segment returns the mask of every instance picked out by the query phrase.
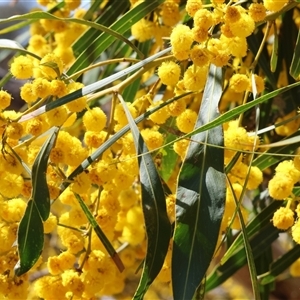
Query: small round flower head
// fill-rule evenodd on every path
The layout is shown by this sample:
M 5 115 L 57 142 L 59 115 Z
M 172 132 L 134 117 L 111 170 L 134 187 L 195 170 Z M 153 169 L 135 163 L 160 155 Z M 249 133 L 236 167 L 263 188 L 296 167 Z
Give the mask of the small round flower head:
M 50 87 L 51 91 L 51 95 L 61 97 L 67 94 L 67 87 L 64 81 L 60 80 L 53 79 L 50 84 L 52 85 Z
M 141 133 L 148 148 L 150 150 L 156 149 L 162 146 L 164 139 L 162 134 L 158 131 L 154 129 L 146 128 L 141 131 Z
M 295 132 L 299 129 L 299 125 L 300 125 L 299 119 L 295 119 L 291 121 L 288 121 L 290 122 L 283 124 L 285 125 L 278 126 L 275 128 L 275 132 L 279 135 L 286 136 L 288 136 Z M 296 112 L 295 110 L 285 115 L 281 118 L 276 119 L 276 123 L 279 123 L 292 117 L 296 116 Z
M 221 29 L 222 35 L 226 36 L 228 38 L 233 38 L 234 36 L 230 29 L 230 27 L 228 23 L 224 23 L 221 27 Z
M 292 237 L 294 241 L 298 244 L 300 244 L 300 224 L 299 219 L 292 227 Z
M 207 29 L 200 26 L 194 26 L 192 30 L 193 35 L 193 39 L 197 42 L 200 43 L 205 42 L 208 38 L 208 31 Z
M 294 185 L 293 180 L 289 175 L 285 174 L 275 174 L 275 175 L 269 182 L 268 186 L 269 192 L 271 197 L 277 200 L 282 200 L 290 196 L 292 192 Z
M 185 111 L 186 107 L 186 103 L 185 99 L 182 99 L 182 98 L 178 100 L 171 103 L 167 106 L 169 111 L 170 115 L 174 117 L 178 116 Z
M 67 120 L 68 116 L 68 112 L 65 106 L 61 106 L 47 112 L 46 115 L 46 119 L 49 125 L 52 126 L 60 126 Z
M 169 117 L 170 116 L 168 108 L 165 105 L 164 107 L 155 112 L 149 116 L 149 119 L 155 123 L 158 124 L 164 124 L 165 122 Z M 149 108 L 149 109 L 154 107 L 158 106 L 164 102 L 160 100 L 153 103 Z
M 17 78 L 18 79 L 27 79 L 33 76 L 33 65 L 32 60 L 28 57 L 23 55 L 19 55 L 21 56 L 16 57 L 11 65 L 10 70 L 13 76 Z
M 207 49 L 209 50 L 210 58 L 210 62 L 216 65 L 217 66 L 221 67 L 226 65 L 230 57 L 228 51 L 228 50 L 224 44 L 218 39 L 214 38 L 213 38 L 208 41 Z
M 88 131 L 88 129 L 85 133 L 84 138 L 84 143 L 88 146 L 93 148 L 97 148 L 104 143 L 105 140 L 107 136 L 107 132 L 103 131 L 97 132 L 99 131 Z
M 42 72 L 45 77 L 50 79 L 54 79 L 61 75 L 63 70 L 63 63 L 62 61 L 56 54 L 52 53 L 48 53 L 41 59 L 40 64 L 40 68 Z
M 241 93 L 246 91 L 249 85 L 249 78 L 244 74 L 234 74 L 230 79 L 229 84 L 229 88 L 238 93 Z
M 230 30 L 234 36 L 242 37 L 247 37 L 252 34 L 255 28 L 255 23 L 253 19 L 248 15 L 244 13 L 243 13 L 239 19 L 236 22 L 230 23 L 229 22 Z
M 12 97 L 11 96 L 9 93 L 3 90 L 0 90 L 0 110 L 2 110 L 6 108 L 10 105 Z
M 173 30 L 170 36 L 170 41 L 172 46 L 172 50 L 174 54 L 177 59 L 182 60 L 187 59 L 189 55 L 189 51 L 191 46 L 193 42 L 193 34 L 191 30 L 188 26 L 182 24 L 178 24 Z M 177 57 L 177 54 L 181 54 L 179 55 Z
M 33 92 L 37 97 L 42 98 L 49 96 L 51 92 L 51 86 L 50 82 L 46 79 L 42 78 L 37 78 L 32 82 L 32 86 Z
M 172 86 L 176 85 L 179 80 L 181 70 L 179 65 L 172 61 L 166 61 L 168 62 L 163 62 L 159 68 L 158 69 L 158 75 L 162 83 L 166 85 L 170 85 Z
M 22 86 L 20 91 L 20 95 L 23 100 L 29 104 L 36 101 L 38 97 L 37 96 L 34 92 L 33 86 L 31 82 L 27 82 Z
M 161 7 L 161 16 L 164 24 L 168 26 L 173 26 L 177 24 L 180 20 L 181 15 L 180 17 L 179 5 L 173 1 L 167 1 L 163 3 Z
M 100 107 L 95 107 L 86 111 L 83 117 L 83 123 L 87 130 L 94 131 L 98 131 L 100 132 L 105 127 L 107 119 L 106 115 Z
M 201 9 L 197 11 L 194 16 L 194 24 L 196 27 L 200 27 L 207 30 L 214 24 L 214 21 L 212 13 L 209 10 L 205 9 Z
M 187 0 L 186 7 L 185 6 L 186 12 L 190 15 L 188 16 L 194 17 L 195 13 L 202 8 L 202 0 Z
M 228 6 L 225 13 L 225 23 L 229 23 L 228 24 L 238 21 L 241 18 L 240 9 L 236 6 Z
M 293 211 L 289 208 L 285 207 L 281 207 L 274 213 L 272 221 L 274 226 L 279 229 L 282 230 L 286 230 L 291 227 L 294 223 L 294 215 Z
M 143 42 L 152 38 L 154 34 L 155 30 L 155 25 L 152 21 L 144 19 L 141 19 L 141 20 L 132 25 L 131 30 L 132 34 L 139 42 Z
M 275 170 L 276 171 L 276 175 L 282 174 L 286 174 L 290 176 L 292 179 L 294 184 L 298 182 L 300 179 L 300 171 L 296 169 L 294 164 L 292 160 L 287 160 L 280 162 L 279 165 L 278 165 Z
M 249 6 L 249 10 L 248 12 L 250 16 L 255 22 L 259 22 L 264 20 L 266 16 L 266 7 L 261 3 L 253 3 Z
M 239 58 L 247 55 L 248 46 L 246 38 L 237 37 L 231 36 L 229 37 L 224 34 L 223 33 L 220 37 L 220 41 L 226 45 L 227 50 L 231 55 Z
M 192 131 L 194 128 L 197 118 L 197 114 L 196 112 L 191 110 L 192 109 L 186 109 L 184 112 L 179 115 L 176 119 L 176 124 L 179 130 L 184 133 L 188 133 Z
M 288 3 L 288 1 L 286 0 L 264 0 L 263 3 L 267 10 L 274 12 L 276 12 L 282 9 L 284 5 Z
M 71 65 L 74 62 L 75 58 L 72 47 L 59 46 L 55 48 L 54 52 L 62 61 L 64 66 L 67 67 Z
M 194 65 L 200 67 L 202 67 L 208 64 L 209 63 L 209 59 L 202 47 L 199 45 L 194 45 L 190 52 L 190 57 L 193 62 Z
M 23 134 L 24 129 L 21 123 L 12 122 L 8 124 L 6 128 L 6 134 L 8 138 L 15 139 L 17 140 L 21 138 Z
M 179 155 L 181 157 L 182 161 L 183 161 L 186 154 L 187 149 L 189 144 L 189 140 L 187 139 L 182 139 L 174 143 L 173 148 L 175 153 Z
M 86 104 L 87 98 L 86 96 L 83 96 L 66 104 L 66 108 L 67 107 L 69 111 L 74 112 L 80 112 L 86 108 Z M 78 90 L 84 86 L 82 83 L 78 82 L 72 82 L 74 83 L 70 83 L 67 88 L 68 92 L 70 93 L 74 92 Z
M 188 90 L 200 92 L 204 87 L 206 82 L 207 76 L 207 67 L 199 67 L 192 65 L 185 71 L 183 79 L 184 85 L 184 87 Z

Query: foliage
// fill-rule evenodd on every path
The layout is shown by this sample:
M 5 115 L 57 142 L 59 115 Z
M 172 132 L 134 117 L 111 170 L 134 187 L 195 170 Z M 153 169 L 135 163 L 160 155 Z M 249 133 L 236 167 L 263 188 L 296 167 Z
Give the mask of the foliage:
M 2 34 L 26 28 L 27 39 L 0 39 L 1 65 L 8 70 L 0 82 L 1 179 L 0 186 L 0 294 L 3 299 L 97 299 L 107 294 L 121 300 L 130 297 L 134 299 L 191 299 L 214 295 L 216 287 L 221 287 L 229 298 L 253 297 L 266 300 L 277 291 L 276 283 L 300 275 L 300 226 L 299 183 L 300 179 L 299 116 L 299 34 L 300 16 L 298 3 L 294 1 L 250 1 L 152 0 L 138 1 L 94 0 L 81 6 L 81 1 L 36 0 L 42 9 L 0 20 Z M 235 280 L 234 274 L 245 266 L 249 269 L 252 291 L 238 290 L 228 285 Z M 6 87 L 10 82 L 21 83 L 20 92 Z M 272 249 L 276 245 L 281 257 L 272 255 Z M 287 236 L 284 243 L 279 236 Z

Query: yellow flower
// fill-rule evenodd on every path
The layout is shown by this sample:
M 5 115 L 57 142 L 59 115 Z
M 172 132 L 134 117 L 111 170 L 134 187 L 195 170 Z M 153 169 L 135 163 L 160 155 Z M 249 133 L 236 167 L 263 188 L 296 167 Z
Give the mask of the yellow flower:
M 3 90 L 0 90 L 0 110 L 2 110 L 6 108 L 10 105 L 12 97 L 11 96 L 9 93 Z
M 105 127 L 107 119 L 106 115 L 100 107 L 95 107 L 92 109 L 90 109 L 86 111 L 83 117 L 83 122 L 87 130 L 94 131 L 98 131 L 100 132 Z
M 166 61 L 168 62 L 163 62 L 159 68 L 158 69 L 158 76 L 163 84 L 172 86 L 176 85 L 179 80 L 181 70 L 180 69 L 179 65 L 172 61 Z
M 32 60 L 28 57 L 23 55 L 19 55 L 21 56 L 16 57 L 11 65 L 10 70 L 13 76 L 14 76 L 18 79 L 27 79 L 33 76 L 33 65 Z
M 157 148 L 161 147 L 164 141 L 163 135 L 158 131 L 154 129 L 146 128 L 141 131 L 141 134 L 149 150 L 157 149 Z
M 294 223 L 294 213 L 290 208 L 284 207 L 280 207 L 274 214 L 272 219 L 273 225 L 279 229 L 284 230 L 286 230 L 291 227 Z
M 271 197 L 278 200 L 282 200 L 290 196 L 292 192 L 294 185 L 293 180 L 290 175 L 284 174 L 280 174 L 279 172 L 278 176 L 276 173 L 275 175 L 269 182 L 268 186 L 269 192 Z
M 264 20 L 266 16 L 266 7 L 261 3 L 252 3 L 249 7 L 249 14 L 252 19 L 256 22 L 259 22 Z
M 192 17 L 194 17 L 195 13 L 202 8 L 202 1 L 200 0 L 187 0 L 185 10 L 186 8 L 186 12 Z
M 192 131 L 194 128 L 197 118 L 197 114 L 196 112 L 191 110 L 192 109 L 187 109 L 179 115 L 176 119 L 176 124 L 179 130 L 184 133 L 188 133 Z

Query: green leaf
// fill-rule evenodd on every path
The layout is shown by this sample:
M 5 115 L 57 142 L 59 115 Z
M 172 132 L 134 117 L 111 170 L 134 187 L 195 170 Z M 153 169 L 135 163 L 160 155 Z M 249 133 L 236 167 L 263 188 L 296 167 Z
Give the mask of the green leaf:
M 87 206 L 80 196 L 79 194 L 74 193 L 74 194 L 78 201 L 80 205 L 90 224 L 101 241 L 107 251 L 112 258 L 121 273 L 124 270 L 124 266 L 120 258 L 108 239 L 105 234 L 100 227 L 95 219 Z
M 257 215 L 254 219 L 250 221 L 246 228 L 247 234 L 250 240 L 255 234 L 257 234 L 260 230 L 260 229 L 268 225 L 273 216 L 275 210 L 276 211 L 283 203 L 283 201 L 279 201 L 277 200 L 275 201 L 274 201 Z M 221 264 L 225 264 L 235 253 L 241 250 L 244 246 L 242 233 L 240 233 L 235 240 L 228 250 L 226 252 L 222 258 L 221 263 Z
M 176 198 L 176 221 L 174 237 L 172 261 L 172 275 L 173 295 L 175 300 L 179 299 L 192 299 L 197 289 L 204 277 L 206 273 L 213 256 L 218 239 L 220 226 L 224 211 L 226 191 L 226 184 L 224 172 L 224 156 L 223 149 L 210 146 L 208 144 L 212 145 L 223 146 L 223 133 L 221 125 L 216 127 L 205 132 L 193 136 L 180 172 Z M 222 93 L 222 69 L 211 65 L 209 70 L 207 83 L 204 92 L 202 102 L 197 121 L 196 128 L 213 120 L 219 115 L 218 106 Z
M 138 157 L 140 180 L 141 186 L 142 204 L 145 221 L 148 242 L 147 245 L 147 251 L 143 266 L 143 270 L 140 282 L 133 299 L 143 299 L 144 296 L 147 290 L 160 271 L 164 262 L 164 260 L 168 250 L 169 243 L 171 236 L 171 225 L 167 216 L 165 195 L 161 180 L 155 166 L 150 153 L 140 133 L 136 124 L 129 111 L 126 104 L 121 96 L 119 98 L 125 111 L 133 137 Z
M 79 53 L 81 53 L 77 58 L 77 59 L 67 72 L 68 75 L 71 75 L 76 72 L 88 66 L 92 62 L 115 41 L 115 37 L 105 32 L 97 36 L 97 38 L 92 39 L 92 42 Z M 129 30 L 132 26 L 134 24 L 144 17 L 159 6 L 165 0 L 148 0 L 141 3 L 123 15 L 113 24 L 109 28 L 114 31 L 122 35 Z M 80 51 L 78 47 L 82 47 L 78 44 L 74 44 L 74 48 L 75 52 Z M 124 5 L 122 1 L 118 1 L 119 5 Z M 80 43 L 80 41 L 77 42 Z
M 44 240 L 43 223 L 40 216 L 38 209 L 35 202 L 31 199 L 28 203 L 24 215 L 21 220 L 19 225 L 17 237 L 19 257 L 19 260 L 14 269 L 16 275 L 20 276 L 30 270 L 36 262 L 41 254 L 43 247 Z
M 46 175 L 48 163 L 48 159 L 52 148 L 54 146 L 59 129 L 58 127 L 51 128 L 52 134 L 48 138 L 41 148 L 36 158 L 32 167 L 32 194 L 31 199 L 34 201 L 37 208 L 43 221 L 45 221 L 48 219 L 50 211 L 50 197 L 47 182 Z
M 247 261 L 246 253 L 244 248 L 242 248 L 228 259 L 224 264 L 220 264 L 216 266 L 208 277 L 206 281 L 206 286 L 205 288 L 207 292 L 219 286 L 245 265 Z M 264 252 L 267 247 L 279 237 L 279 230 L 276 228 L 269 222 L 265 227 L 261 228 L 259 232 L 250 240 L 251 250 L 252 248 L 253 257 L 256 258 Z
M 274 41 L 272 49 L 271 59 L 270 64 L 270 68 L 271 72 L 275 72 L 277 67 L 278 57 L 278 41 L 279 39 L 277 29 L 276 23 L 275 22 L 273 23 L 274 29 Z
M 300 51 L 300 31 L 298 31 L 298 34 L 293 56 L 292 61 L 290 68 L 290 74 L 296 81 L 299 76 L 300 72 L 300 63 L 299 59 Z
M 265 285 L 275 281 L 276 277 L 279 275 L 294 263 L 300 256 L 300 245 L 298 244 L 297 244 L 290 250 L 283 255 L 272 263 L 270 267 L 270 271 L 266 273 L 259 276 L 260 284 Z

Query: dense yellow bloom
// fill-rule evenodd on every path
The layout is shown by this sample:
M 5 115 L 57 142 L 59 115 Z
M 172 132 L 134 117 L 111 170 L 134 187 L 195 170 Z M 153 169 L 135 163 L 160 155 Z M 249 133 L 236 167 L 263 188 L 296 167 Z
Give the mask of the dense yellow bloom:
M 214 23 L 213 15 L 212 14 L 209 10 L 205 9 L 199 9 L 195 14 L 193 18 L 194 20 L 194 26 L 196 27 L 200 27 L 206 30 L 208 30 Z
M 2 110 L 6 108 L 10 105 L 12 97 L 11 96 L 9 93 L 3 90 L 0 90 L 0 110 Z
M 194 45 L 190 52 L 190 57 L 193 62 L 195 66 L 202 67 L 208 64 L 209 63 L 209 59 L 206 53 L 205 52 L 203 47 L 199 45 Z
M 233 90 L 238 93 L 245 92 L 249 84 L 249 78 L 244 74 L 234 74 L 230 79 L 229 84 L 229 88 Z
M 158 69 L 158 76 L 163 84 L 172 86 L 176 85 L 179 80 L 180 74 L 181 73 L 180 66 L 174 62 L 172 61 L 166 61 L 168 62 L 163 62 L 159 68 Z
M 206 82 L 208 69 L 206 66 L 202 67 L 199 67 L 192 65 L 185 71 L 183 79 L 184 85 L 187 90 L 195 91 L 199 92 L 199 91 L 203 90 L 204 87 Z
M 36 101 L 37 99 L 38 98 L 33 89 L 33 87 L 32 83 L 28 82 L 21 87 L 20 95 L 22 99 L 26 102 L 30 104 L 31 103 Z
M 300 244 L 300 223 L 298 220 L 292 227 L 292 236 L 294 241 L 298 244 Z
M 182 139 L 174 143 L 173 148 L 175 152 L 176 153 L 180 156 L 182 160 L 183 160 L 186 154 L 187 148 L 189 144 L 189 140 L 187 139 Z
M 290 208 L 284 207 L 280 207 L 274 214 L 272 221 L 274 226 L 282 230 L 286 230 L 291 227 L 294 223 L 294 213 Z
M 252 34 L 255 28 L 255 23 L 253 19 L 248 15 L 244 13 L 243 13 L 239 19 L 235 22 L 231 23 L 229 23 L 230 29 L 234 36 L 244 38 Z
M 176 124 L 179 130 L 184 133 L 188 133 L 192 131 L 194 128 L 197 118 L 197 113 L 194 111 L 190 109 L 187 109 L 179 115 L 176 119 Z
M 155 24 L 151 21 L 145 19 L 141 19 L 141 20 L 135 23 L 131 28 L 132 35 L 140 42 L 143 42 L 152 38 L 156 29 L 155 28 Z
M 184 98 L 182 98 L 169 104 L 167 107 L 171 116 L 175 117 L 178 116 L 185 111 L 186 107 L 186 102 Z
M 149 150 L 157 149 L 158 148 L 162 146 L 164 141 L 163 135 L 158 131 L 154 129 L 146 128 L 141 131 L 141 134 Z
M 149 119 L 155 123 L 158 124 L 164 124 L 169 117 L 170 116 L 168 108 L 165 105 L 164 107 L 160 109 L 154 113 L 149 116 Z M 149 108 L 149 109 L 160 105 L 164 101 L 155 101 Z
M 21 56 L 16 57 L 11 65 L 10 72 L 11 70 L 12 75 L 16 77 L 18 79 L 26 79 L 30 78 L 33 74 L 33 65 L 32 60 L 28 57 L 23 55 L 19 55 Z
M 252 3 L 249 7 L 249 14 L 252 19 L 256 22 L 258 22 L 263 21 L 266 16 L 266 7 L 261 3 Z
M 170 36 L 170 41 L 172 46 L 172 50 L 174 54 L 175 57 L 179 60 L 184 60 L 188 58 L 190 48 L 192 44 L 193 40 L 193 34 L 191 30 L 188 26 L 180 24 L 175 27 L 172 32 Z
M 49 96 L 51 93 L 51 86 L 50 82 L 46 79 L 42 78 L 36 78 L 32 83 L 32 85 L 33 95 L 34 93 L 37 97 L 42 98 Z
M 290 272 L 291 276 L 295 277 L 299 277 L 300 275 L 300 258 L 298 258 L 290 267 Z
M 186 6 L 185 8 L 187 13 L 192 17 L 194 17 L 195 13 L 202 8 L 202 1 L 200 0 L 187 0 Z
M 286 160 L 279 163 L 275 170 L 277 175 L 282 174 L 286 174 L 290 176 L 294 184 L 298 182 L 300 179 L 300 171 L 296 169 L 293 161 L 291 160 Z
M 167 1 L 163 3 L 161 7 L 161 16 L 164 24 L 168 26 L 173 26 L 179 22 L 181 17 L 180 14 L 179 7 L 178 3 L 176 3 L 172 1 Z
M 95 107 L 92 109 L 90 109 L 86 111 L 83 117 L 83 122 L 87 130 L 94 131 L 101 131 L 105 127 L 107 119 L 106 115 L 100 107 Z
M 290 196 L 292 192 L 294 185 L 293 180 L 291 176 L 287 174 L 280 174 L 279 172 L 279 175 L 275 174 L 275 176 L 270 180 L 268 185 L 270 196 L 278 200 L 282 200 Z

